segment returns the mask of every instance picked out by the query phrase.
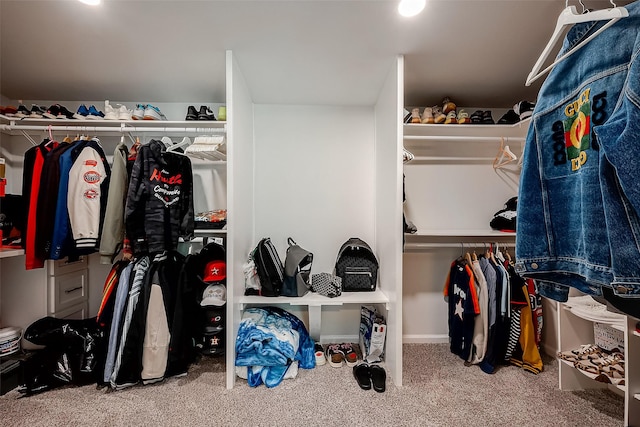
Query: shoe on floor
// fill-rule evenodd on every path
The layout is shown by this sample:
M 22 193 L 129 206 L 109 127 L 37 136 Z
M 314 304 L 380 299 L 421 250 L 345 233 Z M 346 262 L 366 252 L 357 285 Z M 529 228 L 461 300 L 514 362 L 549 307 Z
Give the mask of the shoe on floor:
M 316 342 L 315 345 L 315 356 L 316 366 L 320 366 L 325 365 L 326 361 L 325 355 L 324 353 L 324 349 L 320 343 Z
M 341 367 L 344 359 L 344 355 L 340 349 L 340 344 L 329 344 L 325 350 L 325 355 L 327 360 L 332 367 L 337 367 L 337 368 Z
M 369 390 L 372 388 L 371 379 L 371 374 L 369 365 L 366 363 L 360 363 L 353 367 L 353 375 L 357 382 L 360 388 L 364 390 Z
M 514 124 L 519 122 L 520 121 L 520 117 L 513 109 L 509 109 L 498 121 L 498 124 Z
M 351 343 L 341 343 L 340 346 L 340 351 L 342 352 L 345 362 L 348 367 L 353 367 L 357 364 L 358 360 L 358 356 L 356 352 Z
M 372 385 L 375 391 L 381 393 L 386 390 L 386 372 L 384 368 L 378 365 L 370 365 L 369 367 Z

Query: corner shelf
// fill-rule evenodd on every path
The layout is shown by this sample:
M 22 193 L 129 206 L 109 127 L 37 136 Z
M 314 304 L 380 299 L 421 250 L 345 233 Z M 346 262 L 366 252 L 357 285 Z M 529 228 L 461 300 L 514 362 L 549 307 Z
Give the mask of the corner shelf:
M 20 256 L 25 254 L 23 253 L 25 253 L 23 249 L 7 247 L 0 247 L 0 258 L 6 258 Z

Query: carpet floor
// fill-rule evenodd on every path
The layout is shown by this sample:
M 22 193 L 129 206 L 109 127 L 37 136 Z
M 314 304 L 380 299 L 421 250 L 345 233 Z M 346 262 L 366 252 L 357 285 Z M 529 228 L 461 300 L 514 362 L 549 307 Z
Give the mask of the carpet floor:
M 545 358 L 545 372 L 535 375 L 514 366 L 502 366 L 492 375 L 485 374 L 476 366 L 465 366 L 458 357 L 450 353 L 447 344 L 404 344 L 403 349 L 403 387 L 395 387 L 388 380 L 386 393 L 360 390 L 349 367 L 334 368 L 326 364 L 311 370 L 299 370 L 297 378 L 288 380 L 271 389 L 262 386 L 251 389 L 243 379 L 237 379 L 235 388 L 226 390 L 224 358 L 204 359 L 192 366 L 187 377 L 168 379 L 161 383 L 148 386 L 138 386 L 115 392 L 100 391 L 93 385 L 78 387 L 63 387 L 25 398 L 15 390 L 0 397 L 0 421 L 6 426 L 276 426 L 407 426 L 618 426 L 623 424 L 624 401 L 622 397 L 608 390 L 573 392 L 563 392 L 558 389 L 558 365 L 554 358 Z

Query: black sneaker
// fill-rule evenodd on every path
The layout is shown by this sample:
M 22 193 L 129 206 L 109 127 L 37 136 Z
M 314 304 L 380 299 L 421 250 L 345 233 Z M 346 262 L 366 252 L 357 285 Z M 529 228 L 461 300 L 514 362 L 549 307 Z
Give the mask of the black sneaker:
M 74 113 L 70 111 L 65 107 L 61 105 L 57 105 L 59 106 L 58 114 L 56 118 L 59 119 L 73 119 Z
M 470 117 L 471 123 L 476 124 L 480 124 L 482 123 L 483 113 L 485 113 L 481 110 L 476 110 Z
M 52 104 L 46 111 L 43 115 L 46 118 L 52 119 L 56 119 L 60 111 L 60 105 L 58 104 Z
M 531 116 L 534 108 L 535 108 L 535 104 L 527 101 L 522 101 L 514 105 L 513 109 L 515 113 L 519 115 L 520 120 L 523 120 Z
M 35 104 L 32 104 L 32 106 L 29 117 L 32 118 L 42 118 L 44 113 L 45 113 L 45 109 Z
M 511 109 L 506 113 L 499 119 L 498 124 L 514 124 L 519 122 L 520 120 L 520 116 L 512 109 Z
M 192 120 L 198 120 L 198 113 L 195 108 L 194 106 L 190 106 L 189 105 L 188 110 L 185 120 L 189 121 Z
M 490 225 L 492 229 L 501 231 L 506 232 L 516 232 L 517 196 L 516 196 L 509 199 L 505 204 L 505 208 L 499 211 L 494 214 L 494 218 L 490 221 Z
M 210 109 L 206 106 L 201 106 L 198 115 L 198 120 L 216 120 L 214 114 L 211 109 Z
M 487 110 L 482 113 L 482 124 L 495 124 L 495 122 L 492 116 L 492 114 L 491 110 Z
M 19 105 L 15 114 L 15 117 L 21 118 L 25 118 L 30 116 L 30 112 L 23 104 L 19 104 Z

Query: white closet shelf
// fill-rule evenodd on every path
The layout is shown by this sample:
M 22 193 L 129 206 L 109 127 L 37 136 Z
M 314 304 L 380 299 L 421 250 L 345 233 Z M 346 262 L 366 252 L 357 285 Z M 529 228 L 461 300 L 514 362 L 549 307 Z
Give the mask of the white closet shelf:
M 530 123 L 530 118 L 512 125 L 498 125 L 468 124 L 464 125 L 426 124 L 403 124 L 404 140 L 421 140 L 464 141 L 493 142 L 502 137 L 509 138 L 509 141 L 523 141 L 522 132 L 522 127 L 528 127 Z
M 595 322 L 607 325 L 615 329 L 620 331 L 625 332 L 626 317 L 624 315 L 614 316 L 617 318 L 607 319 L 602 319 L 595 316 L 590 316 L 583 311 L 574 309 L 574 308 L 562 304 L 562 308 L 567 311 L 580 318 L 591 322 Z M 614 313 L 606 312 L 613 317 Z
M 583 370 L 575 367 L 573 363 L 565 360 L 561 359 L 558 358 L 558 361 L 567 365 L 574 369 L 575 371 L 579 372 L 589 378 L 594 379 L 599 375 L 591 373 L 590 373 Z M 610 385 L 617 388 L 622 391 L 626 392 L 627 389 L 625 385 L 609 384 Z M 636 396 L 638 395 L 634 395 L 634 397 Z
M 25 253 L 23 249 L 12 248 L 8 247 L 0 247 L 0 258 L 6 258 L 24 255 L 24 253 Z
M 301 297 L 284 297 L 240 296 L 237 302 L 241 305 L 260 305 L 283 304 L 295 305 L 299 306 L 303 305 L 310 306 L 337 306 L 345 304 L 388 304 L 390 300 L 388 296 L 379 288 L 372 292 L 343 292 L 339 297 L 331 298 L 313 292 L 309 292 Z
M 479 238 L 509 238 L 513 239 L 517 234 L 513 232 L 504 232 L 488 229 L 428 229 L 426 230 L 420 230 L 414 234 L 405 234 L 407 240 L 426 240 L 432 237 L 447 237 L 458 238 L 462 237 Z

